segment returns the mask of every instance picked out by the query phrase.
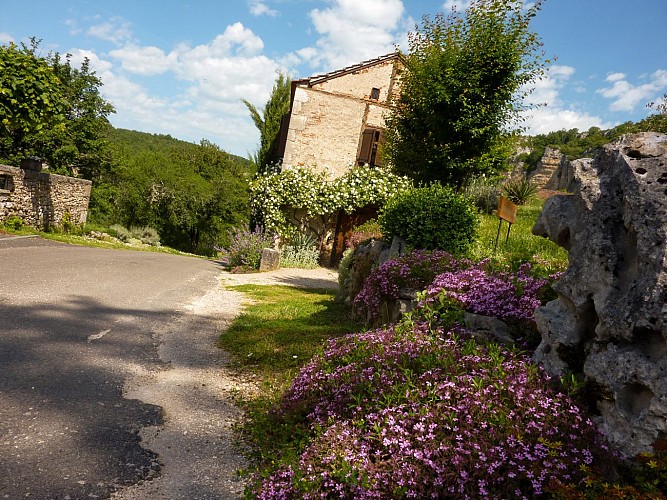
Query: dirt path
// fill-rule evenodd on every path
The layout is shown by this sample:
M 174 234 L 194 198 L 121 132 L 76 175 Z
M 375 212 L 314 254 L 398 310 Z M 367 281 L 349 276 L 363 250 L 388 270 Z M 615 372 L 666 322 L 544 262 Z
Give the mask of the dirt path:
M 238 284 L 276 284 L 315 288 L 337 288 L 337 273 L 326 269 L 306 270 L 282 269 L 268 273 L 246 274 L 221 273 L 220 285 L 185 307 L 189 314 L 183 315 L 183 324 L 172 325 L 169 330 L 161 333 L 159 355 L 165 366 L 164 370 L 149 373 L 141 371 L 125 386 L 125 397 L 161 406 L 165 414 L 165 425 L 141 429 L 142 446 L 158 454 L 162 470 L 159 477 L 117 492 L 112 498 L 125 500 L 208 499 L 233 499 L 241 497 L 245 485 L 236 472 L 247 465 L 238 447 L 234 445 L 233 425 L 243 416 L 233 402 L 235 394 L 254 390 L 252 381 L 239 379 L 229 367 L 227 355 L 214 346 L 220 334 L 241 311 L 244 303 L 244 295 L 224 288 Z M 187 339 L 180 335 L 182 331 L 193 332 Z

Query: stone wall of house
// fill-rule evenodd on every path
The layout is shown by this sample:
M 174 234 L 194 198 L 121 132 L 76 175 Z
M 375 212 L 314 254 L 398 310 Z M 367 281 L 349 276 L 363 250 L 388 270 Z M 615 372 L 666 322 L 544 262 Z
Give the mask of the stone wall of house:
M 77 224 L 83 223 L 87 220 L 88 207 L 92 185 L 91 181 L 4 165 L 0 165 L 0 222 L 14 216 L 19 217 L 28 225 L 39 228 L 51 225 L 62 225 L 64 214 L 68 213 L 72 223 Z
M 367 128 L 384 129 L 389 97 L 397 91 L 394 84 L 396 79 L 395 61 L 393 60 L 317 83 L 311 87 L 297 86 L 293 98 L 291 115 L 283 159 L 284 168 L 291 166 L 304 166 L 329 173 L 333 178 L 344 175 L 352 165 L 356 164 L 363 130 Z M 371 99 L 371 91 L 374 87 L 380 89 L 380 96 L 378 100 Z
M 366 112 L 366 102 L 360 99 L 354 99 L 298 86 L 295 92 L 292 111 L 283 162 L 284 166 L 304 166 L 329 173 L 333 177 L 342 176 L 356 160 L 362 130 L 361 126 Z
M 371 92 L 372 88 L 378 88 L 380 91 L 379 102 L 386 103 L 394 89 L 392 85 L 395 69 L 395 59 L 390 59 L 383 63 L 360 69 L 354 72 L 323 81 L 324 82 L 314 84 L 312 88 L 335 94 L 348 96 L 359 99 L 371 99 Z

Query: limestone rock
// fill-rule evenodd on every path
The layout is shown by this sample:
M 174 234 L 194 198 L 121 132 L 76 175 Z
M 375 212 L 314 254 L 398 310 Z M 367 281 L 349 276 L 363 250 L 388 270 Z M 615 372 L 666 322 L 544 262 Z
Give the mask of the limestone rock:
M 546 236 L 569 250 L 569 267 L 554 288 L 558 295 L 557 300 L 537 310 L 536 317 L 542 341 L 534 358 L 555 376 L 569 372 L 581 373 L 596 391 L 595 402 L 599 412 L 598 423 L 609 439 L 628 455 L 651 450 L 651 445 L 658 440 L 667 438 L 667 180 L 667 135 L 654 133 L 642 133 L 623 137 L 618 141 L 603 147 L 596 158 L 572 162 L 575 195 L 557 195 L 549 200 L 533 229 L 534 234 Z
M 547 147 L 542 158 L 538 161 L 537 168 L 526 177 L 526 178 L 539 188 L 550 190 L 564 190 L 571 191 L 574 180 L 574 174 L 571 163 L 567 159 L 567 157 L 558 150 Z
M 280 251 L 275 249 L 269 248 L 265 248 L 262 250 L 259 271 L 264 272 L 272 271 L 280 268 Z

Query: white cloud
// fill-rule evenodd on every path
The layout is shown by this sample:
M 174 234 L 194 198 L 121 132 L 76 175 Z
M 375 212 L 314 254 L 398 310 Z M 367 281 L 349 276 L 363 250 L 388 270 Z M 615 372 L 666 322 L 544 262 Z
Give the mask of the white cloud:
M 614 73 L 609 75 L 605 80 L 613 85 L 596 91 L 606 98 L 614 100 L 609 107 L 613 111 L 621 111 L 630 112 L 635 110 L 639 106 L 643 106 L 649 101 L 655 100 L 659 94 L 663 93 L 667 87 L 667 70 L 661 69 L 656 71 L 648 77 L 650 79 L 644 84 L 634 85 L 627 81 L 625 73 Z
M 395 51 L 395 42 L 404 37 L 403 23 L 404 7 L 402 0 L 366 0 L 362 2 L 355 0 L 334 0 L 329 8 L 312 10 L 310 16 L 316 31 L 321 36 L 316 44 L 317 54 L 310 50 L 301 53 L 308 57 L 307 61 L 313 66 L 321 65 L 326 70 L 336 69 Z
M 267 6 L 266 3 L 260 0 L 249 0 L 250 13 L 255 16 L 259 16 L 266 15 L 271 17 L 275 17 L 279 14 L 278 11 Z
M 164 73 L 173 67 L 175 63 L 175 52 L 168 55 L 160 49 L 156 47 L 139 47 L 135 45 L 127 45 L 120 49 L 113 50 L 109 52 L 110 56 L 121 61 L 123 69 L 129 72 L 141 75 L 156 75 Z
M 587 130 L 591 127 L 610 128 L 611 124 L 606 123 L 598 117 L 571 107 L 566 107 L 560 98 L 560 94 L 575 73 L 575 67 L 560 65 L 555 65 L 550 67 L 544 79 L 538 81 L 533 84 L 534 91 L 527 97 L 526 103 L 538 107 L 525 111 L 521 115 L 524 120 L 522 124 L 530 134 L 540 134 L 563 129 L 568 130 L 574 128 L 581 130 Z M 579 84 L 575 83 L 575 87 Z
M 126 42 L 103 58 L 91 51 L 73 50 L 73 63 L 77 65 L 86 57 L 90 58 L 92 68 L 103 80 L 102 94 L 115 106 L 117 113 L 109 118 L 115 126 L 171 135 L 186 140 L 197 142 L 202 138 L 209 139 L 227 151 L 244 155 L 256 148 L 258 134 L 241 99 L 246 99 L 258 106 L 263 106 L 269 96 L 278 72 L 283 66 L 262 54 L 264 43 L 257 35 L 240 23 L 234 23 L 207 43 L 196 45 L 180 44 L 167 53 L 160 47 L 137 45 L 130 31 L 115 40 Z M 159 80 L 140 83 L 136 76 L 161 75 Z M 178 83 L 171 86 L 169 79 Z
M 88 35 L 108 41 L 118 45 L 128 42 L 132 39 L 132 33 L 130 27 L 130 23 L 119 17 L 114 17 L 108 21 L 97 24 L 90 27 L 87 32 Z
M 14 38 L 9 34 L 4 32 L 0 32 L 0 44 L 9 44 L 10 42 L 14 42 Z

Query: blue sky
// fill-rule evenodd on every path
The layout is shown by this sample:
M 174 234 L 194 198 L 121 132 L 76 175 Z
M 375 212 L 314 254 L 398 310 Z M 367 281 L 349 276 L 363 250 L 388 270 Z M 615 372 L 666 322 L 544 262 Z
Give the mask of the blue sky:
M 448 11 L 455 3 L 465 8 L 465 0 L 160 0 L 0 0 L 0 43 L 27 41 L 32 35 L 42 40 L 41 50 L 72 54 L 77 65 L 86 56 L 104 84 L 102 91 L 118 112 L 110 117 L 113 126 L 163 134 L 194 142 L 206 138 L 231 153 L 246 156 L 256 149 L 259 136 L 241 99 L 245 98 L 259 107 L 265 104 L 279 70 L 298 78 L 333 70 L 394 51 L 395 44 L 407 51 L 407 34 L 423 16 Z M 667 93 L 667 0 L 547 0 L 531 27 L 541 36 L 547 56 L 557 56 L 546 78 L 535 83 L 533 102 L 548 103 L 528 116 L 525 124 L 533 134 L 569 128 L 609 127 L 628 120 L 637 121 L 650 113 L 645 104 Z

